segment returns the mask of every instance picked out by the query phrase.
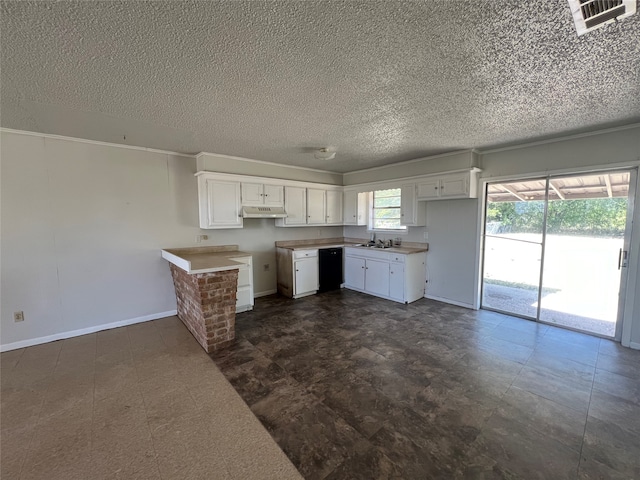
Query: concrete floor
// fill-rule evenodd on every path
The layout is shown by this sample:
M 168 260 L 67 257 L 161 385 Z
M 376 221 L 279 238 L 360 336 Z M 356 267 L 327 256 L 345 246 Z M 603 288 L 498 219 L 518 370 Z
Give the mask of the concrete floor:
M 213 356 L 219 367 L 306 479 L 429 479 L 433 478 L 586 479 L 640 479 L 640 352 L 623 348 L 611 341 L 486 311 L 473 311 L 425 299 L 406 306 L 344 289 L 295 300 L 275 296 L 258 299 L 255 310 L 237 318 L 238 341 L 233 348 Z

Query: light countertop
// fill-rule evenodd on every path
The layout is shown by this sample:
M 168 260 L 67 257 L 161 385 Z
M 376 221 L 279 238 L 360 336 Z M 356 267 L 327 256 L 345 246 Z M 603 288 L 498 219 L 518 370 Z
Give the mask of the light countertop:
M 162 257 L 173 264 L 190 274 L 207 273 L 237 269 L 245 264 L 232 259 L 234 258 L 250 256 L 252 254 L 238 250 L 236 245 L 231 245 L 227 246 L 197 247 L 190 248 L 162 249 Z
M 387 248 L 376 248 L 361 246 L 357 245 L 367 244 L 367 240 L 347 238 L 334 238 L 330 239 L 307 240 L 289 241 L 282 241 L 276 242 L 276 247 L 285 248 L 292 250 L 303 250 L 314 249 L 331 248 L 350 247 L 361 248 L 365 250 L 382 251 L 393 253 L 408 254 L 420 253 L 428 251 L 428 244 L 414 243 L 404 246 L 399 246 Z

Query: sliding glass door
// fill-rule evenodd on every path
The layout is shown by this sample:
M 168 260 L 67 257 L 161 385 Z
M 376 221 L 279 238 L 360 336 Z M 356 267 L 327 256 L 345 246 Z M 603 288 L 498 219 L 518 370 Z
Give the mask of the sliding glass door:
M 630 181 L 635 172 L 627 170 L 585 175 L 557 176 L 514 182 L 489 184 L 486 193 L 486 203 L 482 297 L 482 307 L 607 337 L 615 337 L 622 273 L 624 273 L 628 225 L 631 214 L 628 200 Z

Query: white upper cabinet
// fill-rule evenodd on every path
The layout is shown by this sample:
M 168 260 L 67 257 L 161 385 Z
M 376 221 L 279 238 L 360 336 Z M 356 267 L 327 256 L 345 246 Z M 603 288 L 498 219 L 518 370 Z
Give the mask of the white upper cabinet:
M 439 196 L 440 184 L 440 179 L 434 178 L 421 182 L 417 184 L 417 197 L 421 199 L 426 200 L 437 199 L 440 195 Z
M 441 185 L 440 192 L 441 197 L 452 198 L 465 198 L 470 197 L 470 176 L 466 173 L 462 175 L 455 175 L 447 176 L 442 178 L 440 184 Z
M 288 217 L 276 220 L 276 225 L 280 226 L 297 225 L 306 225 L 307 221 L 307 201 L 306 188 L 300 187 L 286 186 L 285 188 L 284 197 L 285 210 L 287 213 Z
M 401 224 L 407 226 L 422 226 L 426 225 L 426 206 L 424 202 L 418 202 L 416 190 L 416 184 L 403 184 L 401 187 Z
M 282 185 L 278 185 L 264 184 L 264 206 L 270 206 L 279 207 L 284 206 L 284 188 Z
M 417 185 L 417 194 L 418 200 L 433 200 L 444 199 L 467 198 L 477 198 L 477 169 L 468 171 L 425 178 L 419 181 Z
M 313 188 L 307 188 L 307 224 L 311 225 L 326 224 L 326 190 L 315 189 Z
M 344 225 L 355 225 L 362 226 L 367 224 L 367 192 L 348 191 L 344 191 L 343 222 Z
M 243 228 L 243 220 L 241 214 L 240 182 L 218 180 L 214 178 L 209 178 L 203 175 L 198 177 L 199 214 L 200 228 L 204 229 Z
M 278 206 L 280 207 L 284 205 L 284 187 L 281 185 L 276 185 L 256 183 L 248 183 L 242 182 L 241 187 L 241 193 L 242 205 L 249 206 Z
M 326 190 L 326 223 L 329 225 L 343 225 L 343 194 L 341 190 Z

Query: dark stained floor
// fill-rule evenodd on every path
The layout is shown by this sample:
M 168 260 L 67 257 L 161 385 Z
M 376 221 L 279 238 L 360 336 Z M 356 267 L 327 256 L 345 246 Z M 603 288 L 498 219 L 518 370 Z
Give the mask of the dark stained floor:
M 229 350 L 213 355 L 215 362 L 306 479 L 429 479 L 448 478 L 571 479 L 640 479 L 640 351 L 625 349 L 613 342 L 487 311 L 474 311 L 424 299 L 407 306 L 351 291 L 341 290 L 295 300 L 274 296 L 258 299 L 254 311 L 237 315 L 237 343 Z

